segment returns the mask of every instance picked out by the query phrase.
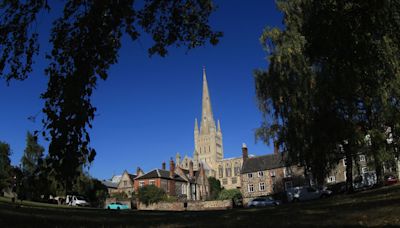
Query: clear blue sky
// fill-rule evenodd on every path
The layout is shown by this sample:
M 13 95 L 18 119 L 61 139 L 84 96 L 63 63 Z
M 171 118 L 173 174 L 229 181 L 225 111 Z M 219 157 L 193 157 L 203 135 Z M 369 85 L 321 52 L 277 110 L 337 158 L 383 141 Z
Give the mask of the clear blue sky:
M 189 51 L 183 48 L 171 48 L 168 57 L 163 58 L 156 56 L 149 58 L 146 51 L 151 42 L 144 36 L 134 44 L 125 38 L 119 54 L 119 62 L 110 69 L 108 79 L 100 82 L 93 96 L 94 104 L 98 109 L 91 133 L 92 145 L 97 151 L 97 155 L 89 171 L 91 175 L 100 179 L 110 178 L 114 174 L 122 173 L 125 169 L 133 173 L 139 165 L 145 172 L 160 166 L 163 161 L 167 161 L 177 153 L 192 156 L 194 144 L 193 139 L 194 118 L 201 118 L 202 66 L 206 68 L 214 117 L 221 120 L 225 157 L 241 156 L 241 143 L 246 142 L 250 154 L 259 155 L 271 153 L 272 149 L 261 142 L 255 143 L 254 131 L 261 123 L 261 114 L 257 107 L 253 74 L 254 69 L 267 67 L 266 57 L 258 40 L 264 27 L 282 26 L 282 17 L 272 0 L 260 1 L 215 1 L 219 8 L 209 20 L 215 30 L 224 31 L 224 36 L 217 46 L 208 45 Z M 48 19 L 41 18 L 38 24 L 41 33 L 42 53 L 36 60 L 35 69 L 28 79 L 22 82 L 13 82 L 7 87 L 5 81 L 0 81 L 0 103 L 2 107 L 0 114 L 0 140 L 10 144 L 12 151 L 12 164 L 18 165 L 25 146 L 26 131 L 41 130 L 41 109 L 44 103 L 39 97 L 46 87 L 47 79 L 42 70 L 46 64 L 43 59 L 44 51 L 48 49 Z M 28 116 L 37 115 L 36 123 L 29 121 Z M 40 139 L 40 144 L 48 146 L 44 140 Z

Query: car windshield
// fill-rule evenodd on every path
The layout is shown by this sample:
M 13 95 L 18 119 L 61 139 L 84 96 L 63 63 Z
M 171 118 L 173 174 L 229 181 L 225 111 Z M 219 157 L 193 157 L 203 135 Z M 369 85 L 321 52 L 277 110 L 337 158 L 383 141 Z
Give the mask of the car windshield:
M 81 196 L 80 196 L 75 197 L 79 200 L 85 200 L 85 198 Z

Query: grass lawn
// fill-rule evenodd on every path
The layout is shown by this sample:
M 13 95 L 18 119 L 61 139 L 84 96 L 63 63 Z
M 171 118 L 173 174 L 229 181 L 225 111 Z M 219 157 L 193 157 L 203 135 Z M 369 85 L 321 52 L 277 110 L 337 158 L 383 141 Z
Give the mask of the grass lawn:
M 234 226 L 238 227 L 251 226 L 267 227 L 294 226 L 298 227 L 327 226 L 337 227 L 346 226 L 400 226 L 400 185 L 396 185 L 347 195 L 340 195 L 325 199 L 301 203 L 287 204 L 276 207 L 257 209 L 236 209 L 224 211 L 186 212 L 111 211 L 96 209 L 61 207 L 54 205 L 50 207 L 45 204 L 25 202 L 19 207 L 4 199 L 0 199 L 0 227 L 120 227 L 185 227 L 189 226 L 208 227 L 219 227 Z

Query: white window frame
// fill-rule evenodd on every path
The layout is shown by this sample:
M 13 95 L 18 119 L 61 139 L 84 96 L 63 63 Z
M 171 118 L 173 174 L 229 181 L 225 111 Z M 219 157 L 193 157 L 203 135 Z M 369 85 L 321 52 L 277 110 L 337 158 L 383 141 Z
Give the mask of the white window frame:
M 149 180 L 149 185 L 155 185 L 155 182 L 157 181 L 153 180 Z
M 254 192 L 254 184 L 248 184 L 248 192 Z
M 139 181 L 139 187 L 144 187 L 145 183 L 144 181 Z
M 251 179 L 253 178 L 253 173 L 248 173 L 247 176 L 250 180 Z
M 344 158 L 342 159 L 343 165 L 345 168 L 346 166 L 346 158 Z
M 290 168 L 291 167 L 284 167 L 284 177 L 286 178 L 287 177 L 291 177 L 292 176 L 292 172 Z M 288 173 L 288 170 L 290 170 L 290 173 Z
M 363 167 L 362 166 L 361 171 L 363 174 L 367 172 L 368 172 L 368 167 Z
M 335 183 L 336 181 L 336 177 L 334 176 L 329 176 L 327 179 L 327 183 Z
M 262 183 L 259 183 L 259 191 L 265 191 L 266 187 L 264 182 L 260 182 Z
M 258 177 L 263 177 L 264 176 L 264 172 L 262 171 L 258 171 Z
M 365 155 L 359 155 L 359 158 L 360 162 L 365 162 Z

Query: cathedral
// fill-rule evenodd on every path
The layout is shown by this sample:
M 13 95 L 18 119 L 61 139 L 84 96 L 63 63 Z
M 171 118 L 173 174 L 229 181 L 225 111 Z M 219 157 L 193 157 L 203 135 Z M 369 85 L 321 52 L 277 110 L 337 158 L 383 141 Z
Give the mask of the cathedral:
M 193 157 L 185 156 L 182 160 L 179 153 L 176 154 L 176 165 L 184 169 L 188 169 L 191 161 L 193 162 L 195 171 L 199 169 L 200 165 L 202 165 L 207 176 L 212 176 L 220 180 L 221 184 L 225 189 L 240 188 L 240 172 L 243 161 L 242 157 L 230 158 L 224 158 L 223 139 L 220 121 L 218 120 L 216 125 L 213 115 L 205 68 L 203 68 L 203 80 L 202 103 L 202 114 L 199 125 L 197 118 L 195 119 L 194 128 L 194 146 Z

